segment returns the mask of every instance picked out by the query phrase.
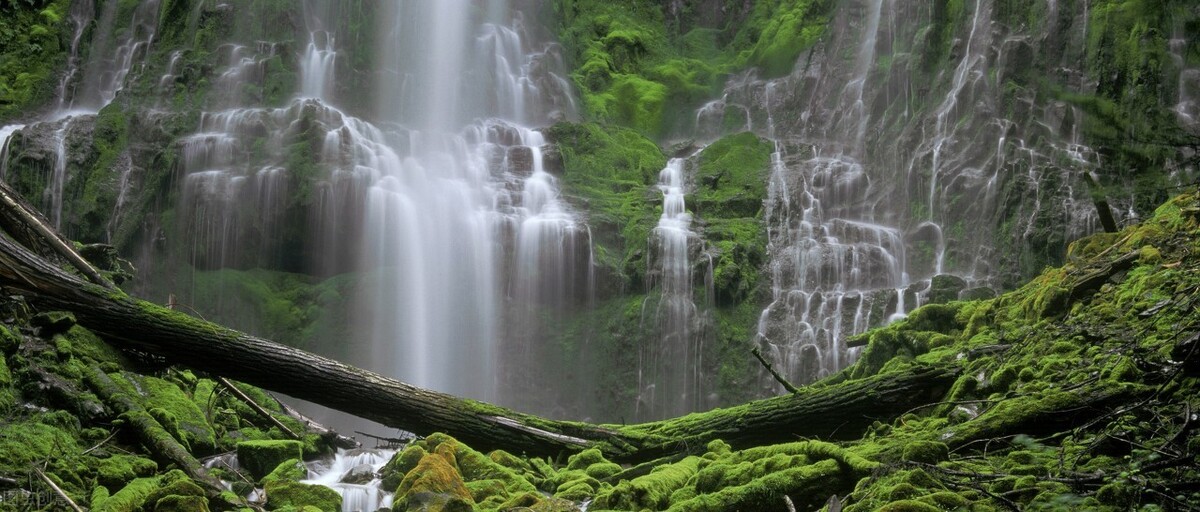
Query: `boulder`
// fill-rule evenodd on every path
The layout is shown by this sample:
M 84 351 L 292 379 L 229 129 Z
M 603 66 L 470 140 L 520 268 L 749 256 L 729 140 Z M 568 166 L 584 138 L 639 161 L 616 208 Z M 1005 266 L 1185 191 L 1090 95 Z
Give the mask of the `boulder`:
M 933 277 L 930 286 L 927 298 L 929 303 L 943 303 L 958 300 L 960 292 L 966 289 L 967 285 L 966 281 L 960 277 L 948 274 L 940 274 Z
M 289 506 L 298 507 L 315 507 L 324 512 L 340 512 L 343 498 L 334 490 L 324 486 L 305 484 L 296 482 L 277 480 L 266 484 L 264 489 L 267 499 L 268 509 L 278 509 Z
M 303 442 L 290 440 L 267 440 L 263 441 L 249 441 L 238 443 L 236 447 L 239 466 L 247 471 L 255 480 L 259 480 L 271 473 L 282 463 L 291 459 L 302 459 Z
M 447 458 L 437 453 L 424 455 L 415 467 L 404 478 L 396 490 L 394 503 L 406 503 L 409 511 L 417 510 L 431 512 L 471 511 L 474 507 L 474 501 L 459 472 Z

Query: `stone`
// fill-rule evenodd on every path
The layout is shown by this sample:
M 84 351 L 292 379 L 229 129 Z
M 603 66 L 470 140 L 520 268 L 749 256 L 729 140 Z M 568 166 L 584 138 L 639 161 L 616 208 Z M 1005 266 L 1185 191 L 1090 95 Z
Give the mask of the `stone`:
M 341 511 L 342 496 L 332 489 L 324 486 L 279 480 L 267 483 L 264 489 L 269 509 L 279 509 L 287 506 L 302 507 L 314 507 L 326 512 L 337 512 Z
M 473 510 L 474 500 L 457 469 L 444 456 L 435 453 L 424 455 L 413 469 L 404 478 L 396 489 L 395 503 L 407 503 L 407 510 L 412 511 L 417 510 L 431 512 Z
M 362 485 L 370 482 L 375 479 L 376 474 L 372 466 L 368 464 L 361 464 L 351 469 L 344 474 L 339 481 L 341 483 Z
M 269 440 L 265 441 L 249 441 L 238 443 L 236 447 L 239 466 L 247 471 L 255 480 L 259 480 L 271 473 L 282 463 L 291 459 L 302 459 L 303 442 L 290 440 Z
M 929 303 L 933 303 L 938 304 L 958 300 L 960 292 L 966 289 L 967 285 L 966 281 L 960 277 L 948 274 L 940 274 L 933 277 L 930 286 L 927 298 Z
M 74 315 L 70 312 L 58 311 L 51 311 L 49 312 L 39 313 L 30 320 L 30 324 L 40 329 L 40 335 L 44 337 L 50 337 L 56 334 L 64 333 L 77 323 Z
M 994 298 L 997 296 L 997 292 L 993 289 L 989 287 L 975 287 L 963 290 L 959 295 L 959 299 L 968 301 L 975 300 L 984 300 Z
M 534 157 L 532 148 L 525 146 L 514 146 L 508 148 L 506 158 L 508 171 L 519 176 L 526 177 L 532 174 L 534 169 Z
M 300 459 L 290 459 L 281 463 L 270 473 L 261 479 L 264 483 L 281 480 L 292 481 L 298 481 L 307 478 L 308 474 L 307 468 Z

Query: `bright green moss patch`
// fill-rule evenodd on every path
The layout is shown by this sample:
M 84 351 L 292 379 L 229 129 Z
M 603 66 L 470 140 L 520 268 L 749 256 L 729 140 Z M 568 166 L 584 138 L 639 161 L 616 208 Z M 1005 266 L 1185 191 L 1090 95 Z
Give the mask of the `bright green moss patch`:
M 340 512 L 343 498 L 334 490 L 323 486 L 306 484 L 283 480 L 276 480 L 266 484 L 264 489 L 267 499 L 267 505 L 274 510 L 288 506 L 303 507 L 314 507 L 324 512 Z
M 726 75 L 751 67 L 760 68 L 765 76 L 780 76 L 790 71 L 797 58 L 824 34 L 830 3 L 822 0 L 778 0 L 739 5 L 729 3 L 722 11 L 724 19 L 701 20 L 709 25 L 681 27 L 665 19 L 663 4 L 641 1 L 626 4 L 557 0 L 554 5 L 559 24 L 559 39 L 565 47 L 573 70 L 571 76 L 581 93 L 586 119 L 629 126 L 648 136 L 658 138 L 689 127 L 696 108 L 716 95 Z
M 161 485 L 162 477 L 147 477 L 134 480 L 109 497 L 94 494 L 91 510 L 97 512 L 134 512 L 140 510 L 147 499 Z
M 765 249 L 766 245 L 765 228 L 761 218 L 761 211 L 766 195 L 766 178 L 770 170 L 770 156 L 774 146 L 749 132 L 723 138 L 705 148 L 700 154 L 694 177 L 695 188 L 687 199 L 689 205 L 694 205 L 705 237 L 716 249 L 717 257 L 713 271 L 713 281 L 717 304 L 725 306 L 739 304 L 754 297 L 766 258 Z
M 559 123 L 546 130 L 547 139 L 557 144 L 563 158 L 564 174 L 562 181 L 564 194 L 590 212 L 589 224 L 592 228 L 597 264 L 618 275 L 625 275 L 635 286 L 640 286 L 646 271 L 646 241 L 660 214 L 661 196 L 651 189 L 667 160 L 656 144 L 631 130 L 594 124 L 577 124 Z
M 289 440 L 266 440 L 262 441 L 245 441 L 237 444 L 237 451 L 239 466 L 243 468 L 256 480 L 261 479 L 269 474 L 286 461 L 293 459 L 302 459 L 303 442 Z
M 216 447 L 215 433 L 204 415 L 188 395 L 173 383 L 156 377 L 142 376 L 126 372 L 119 375 L 111 375 L 114 381 L 136 400 L 178 441 L 198 453 L 212 453 Z
M 68 12 L 72 3 L 68 0 L 57 0 L 52 2 L 6 2 L 0 9 L 0 124 L 53 99 L 56 72 L 67 59 L 70 28 Z
M 133 479 L 140 477 L 149 477 L 154 475 L 159 467 L 154 461 L 138 456 L 117 454 L 101 460 L 96 471 L 96 476 L 99 484 L 111 488 L 120 488 Z

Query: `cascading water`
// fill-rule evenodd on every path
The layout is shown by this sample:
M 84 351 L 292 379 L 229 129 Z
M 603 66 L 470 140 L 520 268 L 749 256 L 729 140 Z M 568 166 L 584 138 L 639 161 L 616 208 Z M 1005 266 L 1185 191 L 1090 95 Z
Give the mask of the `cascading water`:
M 650 318 L 655 336 L 641 351 L 639 358 L 638 383 L 639 397 L 635 411 L 639 418 L 658 418 L 674 416 L 701 409 L 702 355 L 703 346 L 702 313 L 694 301 L 691 253 L 702 241 L 691 228 L 692 215 L 686 208 L 685 158 L 672 158 L 659 175 L 658 188 L 663 196 L 662 214 L 650 237 L 650 253 L 657 262 L 649 265 L 659 270 L 651 285 L 657 287 L 658 298 L 655 304 L 647 303 L 654 310 L 643 315 Z
M 330 460 L 309 464 L 309 478 L 302 483 L 322 485 L 333 489 L 342 495 L 342 510 L 346 512 L 371 511 L 392 506 L 392 493 L 382 489 L 377 474 L 396 452 L 392 450 L 341 450 Z
M 426 387 L 477 398 L 504 401 L 500 388 L 509 387 L 506 375 L 527 373 L 527 342 L 515 337 L 502 359 L 499 348 L 502 333 L 525 332 L 511 324 L 533 323 L 534 312 L 522 316 L 519 305 L 570 303 L 587 294 L 591 273 L 590 236 L 559 196 L 556 179 L 543 164 L 544 136 L 526 125 L 573 114 L 573 105 L 555 45 L 534 41 L 519 12 L 497 1 L 477 10 L 470 2 L 413 2 L 383 7 L 376 84 L 378 116 L 370 123 L 336 108 L 338 85 L 333 72 L 339 57 L 336 14 L 314 2 L 305 6 L 308 31 L 299 61 L 299 97 L 282 109 L 241 106 L 240 84 L 252 83 L 279 50 L 273 44 L 225 45 L 227 67 L 218 81 L 230 109 L 202 114 L 198 131 L 180 142 L 184 213 L 191 264 L 202 269 L 271 262 L 283 249 L 269 245 L 297 214 L 290 206 L 299 173 L 319 173 L 313 189 L 315 204 L 307 213 L 312 242 L 302 252 L 307 269 L 325 275 L 360 269 L 374 277 L 363 281 L 354 315 L 368 343 L 336 350 L 354 363 Z
M 858 0 L 837 11 L 827 42 L 800 59 L 790 75 L 767 81 L 750 72 L 730 79 L 720 101 L 707 104 L 697 115 L 696 133 L 712 138 L 741 125 L 776 142 L 765 214 L 768 229 L 772 297 L 759 322 L 759 341 L 794 381 L 809 382 L 852 363 L 856 352 L 844 344 L 847 337 L 899 317 L 922 303 L 965 295 L 986 296 L 992 288 L 1005 287 L 1021 257 L 1000 260 L 999 244 L 1014 252 L 1029 251 L 1025 238 L 1054 246 L 1097 229 L 1097 223 L 1080 176 L 1097 165 L 1095 153 L 1083 145 L 1078 133 L 1082 113 L 1057 104 L 1034 110 L 1005 111 L 1000 106 L 1034 104 L 1002 85 L 1035 41 L 1048 40 L 1059 30 L 1072 35 L 1086 32 L 1046 26 L 1031 34 L 1011 34 L 995 21 L 993 2 L 980 0 L 965 5 L 961 24 L 950 26 L 952 67 L 934 76 L 917 78 L 914 73 L 925 73 L 914 59 L 934 43 L 915 32 L 929 12 L 923 7 L 886 0 Z M 1064 51 L 1053 73 L 1066 74 L 1064 82 L 1087 87 L 1072 71 L 1079 55 Z M 1086 21 L 1088 16 L 1076 14 L 1056 19 Z
M 56 108 L 39 121 L 29 124 L 31 128 L 44 124 L 62 123 L 52 132 L 53 160 L 43 193 L 48 216 L 56 228 L 63 228 L 63 211 L 64 189 L 68 180 L 68 161 L 71 156 L 68 146 L 68 139 L 78 123 L 86 121 L 90 122 L 97 112 L 112 102 L 125 83 L 125 79 L 138 62 L 146 57 L 158 22 L 158 0 L 140 2 L 133 9 L 128 27 L 117 34 L 115 30 L 119 8 L 118 2 L 103 3 L 99 19 L 95 19 L 95 5 L 91 2 L 73 2 L 69 16 L 73 31 L 67 59 L 67 67 L 56 89 L 57 95 Z M 13 125 L 0 128 L 3 140 L 0 150 L 0 176 L 7 175 L 8 159 L 8 141 L 25 125 Z M 89 26 L 93 27 L 89 44 L 89 59 L 81 65 L 79 54 L 83 37 Z
M 123 31 L 115 31 L 121 2 L 108 2 L 103 4 L 89 47 L 90 51 L 88 61 L 84 67 L 81 81 L 72 94 L 64 94 L 60 110 L 96 112 L 113 101 L 117 94 L 125 84 L 125 79 L 137 64 L 148 55 L 148 48 L 153 39 L 159 19 L 159 2 L 155 0 L 141 1 L 133 10 L 132 19 Z M 73 22 L 80 23 L 87 19 L 73 14 Z M 77 50 L 77 41 L 72 43 L 73 49 Z

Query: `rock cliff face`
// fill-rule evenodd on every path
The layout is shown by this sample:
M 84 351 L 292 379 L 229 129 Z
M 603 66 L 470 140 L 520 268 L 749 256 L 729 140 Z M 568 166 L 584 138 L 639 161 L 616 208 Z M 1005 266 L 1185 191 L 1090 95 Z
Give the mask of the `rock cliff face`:
M 1200 112 L 1200 13 L 1190 2 L 950 0 L 920 4 L 881 0 L 640 1 L 621 7 L 581 0 L 491 2 L 402 10 L 367 2 L 76 1 L 4 3 L 0 169 L 72 239 L 113 244 L 140 268 L 137 293 L 163 299 L 169 292 L 210 318 L 452 390 L 548 414 L 611 420 L 660 417 L 734 402 L 772 390 L 747 353 L 757 345 L 797 384 L 834 373 L 858 357 L 848 338 L 905 315 L 922 303 L 991 296 L 1064 259 L 1068 242 L 1100 229 L 1094 199 L 1103 197 L 1122 226 L 1145 216 L 1179 184 L 1195 181 Z

